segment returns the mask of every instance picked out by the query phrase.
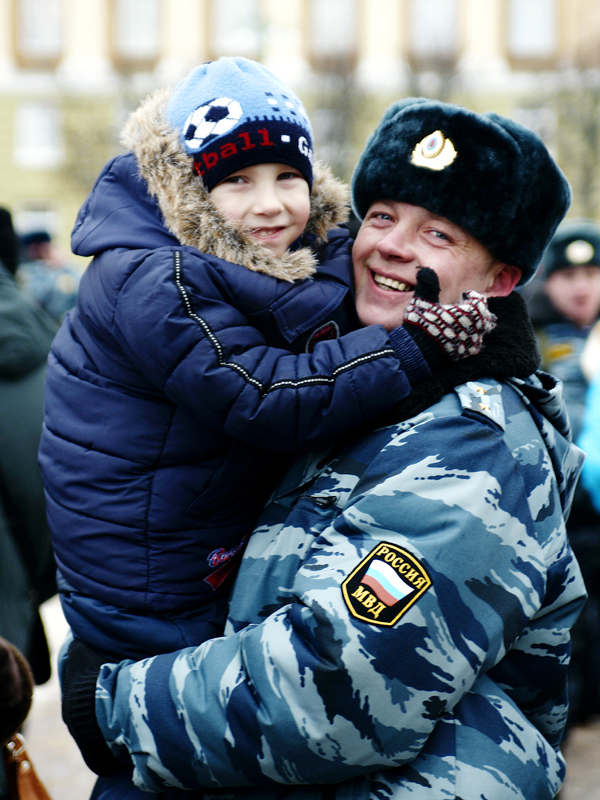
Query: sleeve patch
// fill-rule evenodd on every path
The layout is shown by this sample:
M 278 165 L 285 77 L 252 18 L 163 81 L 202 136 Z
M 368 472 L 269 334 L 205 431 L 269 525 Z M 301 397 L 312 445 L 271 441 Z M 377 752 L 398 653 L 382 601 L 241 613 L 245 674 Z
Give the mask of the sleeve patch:
M 386 542 L 381 542 L 363 559 L 342 584 L 342 591 L 345 602 L 353 617 L 372 624 L 383 626 L 393 626 L 433 583 L 422 564 L 403 548 Z

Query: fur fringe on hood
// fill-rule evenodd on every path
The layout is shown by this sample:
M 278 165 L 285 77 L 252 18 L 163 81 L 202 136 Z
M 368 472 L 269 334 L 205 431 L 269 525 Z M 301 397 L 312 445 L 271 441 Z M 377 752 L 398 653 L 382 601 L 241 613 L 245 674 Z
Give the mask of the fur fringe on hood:
M 167 227 L 183 245 L 193 246 L 199 250 L 282 280 L 292 281 L 309 277 L 315 272 L 317 265 L 316 258 L 308 246 L 278 257 L 252 239 L 237 222 L 226 219 L 214 205 L 200 178 L 192 171 L 193 159 L 183 150 L 178 132 L 173 130 L 166 118 L 166 105 L 172 90 L 162 89 L 150 96 L 130 117 L 122 133 L 122 143 L 136 155 L 141 177 L 146 181 L 150 194 L 156 198 Z M 318 162 L 314 166 L 315 177 L 311 197 L 311 210 L 306 232 L 315 235 L 318 243 L 326 240 L 328 231 L 349 218 L 349 191 L 346 185 L 334 177 L 328 166 Z

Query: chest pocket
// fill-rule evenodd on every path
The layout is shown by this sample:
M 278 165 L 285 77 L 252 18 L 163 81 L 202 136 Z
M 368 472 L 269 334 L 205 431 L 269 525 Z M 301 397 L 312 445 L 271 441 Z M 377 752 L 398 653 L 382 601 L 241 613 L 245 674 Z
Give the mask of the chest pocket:
M 271 309 L 279 330 L 285 341 L 289 343 L 295 342 L 294 350 L 304 349 L 296 340 L 308 340 L 315 330 L 322 327 L 325 323 L 334 322 L 342 334 L 350 330 L 350 322 L 343 308 L 344 301 L 349 292 L 347 287 L 328 281 L 313 281 L 308 283 L 304 282 L 296 291 L 289 292 L 274 304 Z

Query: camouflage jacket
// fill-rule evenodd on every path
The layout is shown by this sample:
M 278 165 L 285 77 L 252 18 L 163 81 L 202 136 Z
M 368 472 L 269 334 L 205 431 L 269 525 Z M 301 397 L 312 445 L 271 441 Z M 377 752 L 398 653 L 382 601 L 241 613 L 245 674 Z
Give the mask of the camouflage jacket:
M 435 404 L 408 419 L 378 429 L 342 450 L 327 465 L 317 458 L 296 465 L 267 507 L 245 555 L 232 600 L 227 635 L 192 648 L 139 662 L 103 666 L 97 686 L 96 714 L 105 739 L 115 754 L 133 762 L 135 782 L 155 792 L 166 786 L 195 790 L 188 797 L 372 800 L 391 797 L 412 799 L 553 798 L 565 774 L 558 747 L 565 719 L 569 630 L 584 600 L 584 586 L 566 537 L 564 523 L 582 455 L 571 443 L 559 385 L 543 372 L 527 379 L 469 381 L 444 394 Z

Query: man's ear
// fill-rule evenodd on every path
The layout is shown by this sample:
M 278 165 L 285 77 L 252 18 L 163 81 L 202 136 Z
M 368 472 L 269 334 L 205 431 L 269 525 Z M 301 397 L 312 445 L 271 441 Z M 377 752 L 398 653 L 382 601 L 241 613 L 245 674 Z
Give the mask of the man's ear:
M 494 296 L 507 296 L 511 294 L 521 278 L 522 273 L 521 269 L 511 265 L 501 264 L 496 273 L 493 281 L 490 287 L 486 293 L 487 297 Z

